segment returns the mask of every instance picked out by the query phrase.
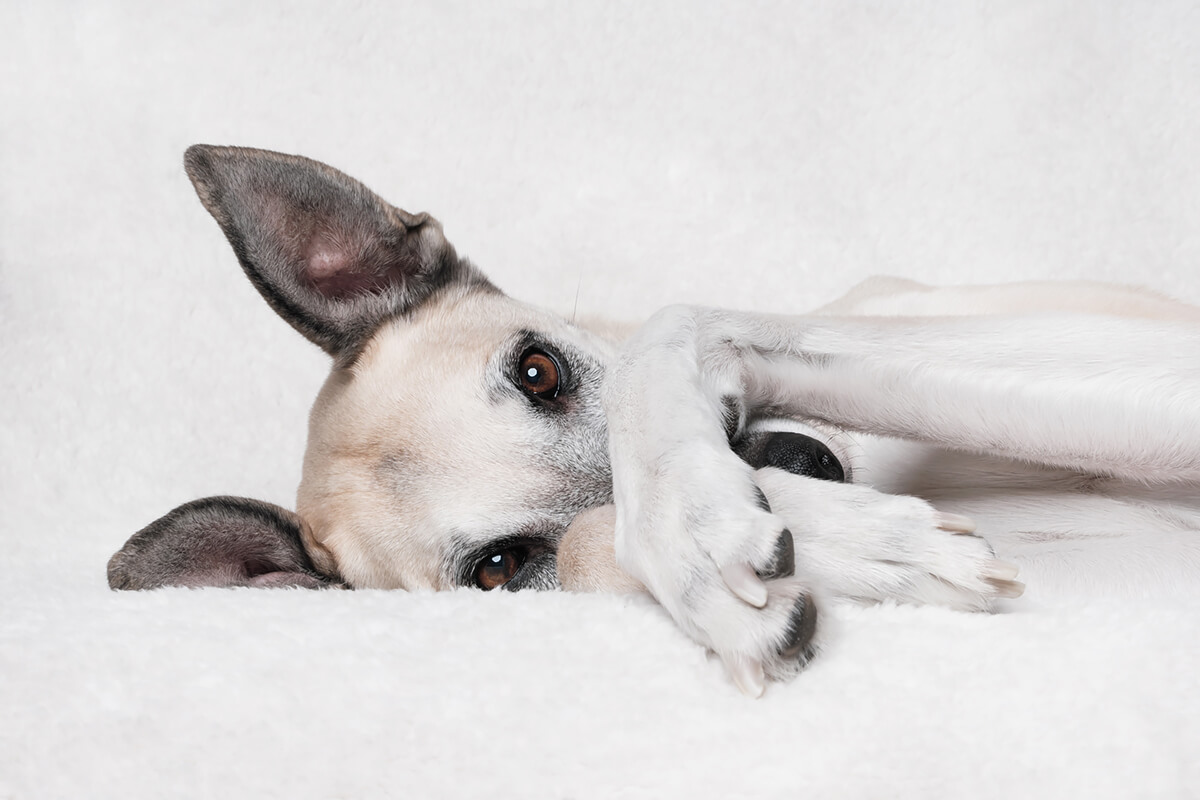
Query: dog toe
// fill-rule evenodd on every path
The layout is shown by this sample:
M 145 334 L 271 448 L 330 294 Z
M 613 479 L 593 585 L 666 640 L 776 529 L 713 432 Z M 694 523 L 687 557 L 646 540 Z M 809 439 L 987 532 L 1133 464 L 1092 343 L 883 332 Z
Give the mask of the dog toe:
M 758 576 L 763 580 L 771 580 L 793 576 L 795 572 L 795 545 L 793 536 L 788 529 L 784 527 L 777 541 L 770 562 L 760 569 L 756 571 Z
M 765 672 L 762 662 L 757 659 L 735 655 L 729 657 L 724 660 L 731 679 L 735 685 L 743 694 L 756 699 L 762 696 L 765 690 Z
M 817 611 L 811 595 L 802 594 L 794 601 L 784 639 L 779 650 L 780 657 L 786 660 L 798 661 L 802 664 L 812 658 L 812 644 L 817 625 Z

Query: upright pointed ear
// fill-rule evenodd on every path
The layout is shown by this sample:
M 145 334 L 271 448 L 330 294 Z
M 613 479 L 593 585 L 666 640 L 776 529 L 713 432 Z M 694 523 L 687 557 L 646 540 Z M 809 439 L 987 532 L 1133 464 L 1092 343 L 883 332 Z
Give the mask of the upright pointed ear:
M 489 282 L 444 239 L 440 223 L 427 214 L 411 214 L 390 205 L 357 181 L 334 169 L 310 159 L 255 149 L 194 145 L 185 152 L 185 168 L 202 202 L 222 228 L 247 275 L 269 304 L 296 329 L 335 357 L 355 348 L 386 319 L 407 313 L 447 286 L 464 283 L 495 291 Z
M 185 503 L 134 534 L 109 561 L 107 573 L 110 587 L 116 590 L 140 590 L 171 586 L 243 586 L 266 587 L 289 586 L 312 588 L 337 585 L 336 578 L 318 573 L 303 546 L 300 519 L 293 513 L 272 504 L 240 497 L 212 497 Z

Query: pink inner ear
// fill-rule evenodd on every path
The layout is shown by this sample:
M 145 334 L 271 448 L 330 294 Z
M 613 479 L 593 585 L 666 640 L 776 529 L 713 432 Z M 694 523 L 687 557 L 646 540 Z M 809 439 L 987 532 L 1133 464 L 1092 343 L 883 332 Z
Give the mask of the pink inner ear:
M 313 208 L 290 202 L 277 195 L 265 192 L 256 196 L 254 206 L 259 220 L 255 228 L 267 243 L 273 242 L 278 246 L 286 264 L 295 270 L 296 279 L 309 289 L 329 299 L 338 300 L 355 295 L 380 291 L 387 283 L 386 277 L 376 275 L 369 257 L 369 235 L 335 214 L 327 214 Z
M 387 286 L 390 276 L 385 273 L 380 275 L 369 247 L 352 235 L 348 236 L 325 230 L 318 230 L 313 232 L 303 252 L 302 259 L 305 280 L 311 288 L 325 297 L 336 300 L 362 294 L 379 292 Z
M 265 194 L 258 198 L 257 213 L 259 224 L 255 227 L 271 250 L 273 244 L 283 261 L 281 268 L 291 273 L 301 286 L 329 300 L 342 301 L 358 296 L 382 294 L 392 288 L 402 292 L 410 280 L 421 273 L 420 254 L 415 242 L 409 240 L 409 232 L 377 208 L 328 208 L 320 203 L 290 202 L 278 196 Z
M 310 287 L 322 295 L 334 299 L 340 299 L 374 289 L 377 279 L 361 270 L 354 262 L 353 257 L 344 250 L 324 246 L 332 243 L 318 241 L 311 246 L 305 258 L 306 265 L 305 278 Z
M 329 299 L 338 300 L 358 295 L 381 292 L 387 288 L 394 275 L 387 271 L 382 274 L 375 274 L 371 268 L 372 264 L 352 257 L 345 252 L 332 250 L 317 250 L 308 257 L 305 278 L 312 289 Z
M 348 268 L 351 260 L 345 252 L 329 249 L 316 249 L 308 255 L 308 271 L 311 281 L 318 283 L 325 281 Z

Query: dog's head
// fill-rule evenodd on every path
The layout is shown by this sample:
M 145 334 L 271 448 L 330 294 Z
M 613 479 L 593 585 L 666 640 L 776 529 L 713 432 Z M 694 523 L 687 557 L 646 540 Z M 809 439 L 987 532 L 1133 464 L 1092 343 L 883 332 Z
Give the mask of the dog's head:
M 313 407 L 296 513 L 259 501 L 230 497 L 207 498 L 182 505 L 135 534 L 108 563 L 109 584 L 116 589 L 144 589 L 167 585 L 348 586 L 382 588 L 568 588 L 637 590 L 639 586 L 615 566 L 607 428 L 599 397 L 604 368 L 614 352 L 614 341 L 505 296 L 447 242 L 435 218 L 394 208 L 354 179 L 309 159 L 252 149 L 194 146 L 185 155 L 185 166 L 202 202 L 223 230 L 249 279 L 280 316 L 333 357 L 332 370 Z M 801 475 L 842 481 L 843 468 L 825 444 L 805 435 L 767 431 L 740 435 L 731 446 L 754 467 L 774 466 Z
M 333 357 L 333 368 L 313 407 L 296 513 L 246 498 L 206 498 L 177 508 L 134 535 L 109 563 L 109 585 L 124 590 L 169 585 L 321 585 L 333 583 L 382 588 L 447 588 L 457 586 L 547 588 L 559 585 L 558 552 L 566 529 L 581 511 L 608 504 L 612 495 L 605 426 L 598 389 L 612 343 L 549 313 L 507 298 L 447 242 L 436 219 L 393 207 L 349 176 L 309 159 L 250 149 L 197 146 L 188 149 L 184 164 L 202 202 L 224 231 L 249 279 L 280 316 Z M 586 562 L 611 562 L 611 520 L 592 514 L 568 562 L 578 565 L 584 586 L 597 583 Z

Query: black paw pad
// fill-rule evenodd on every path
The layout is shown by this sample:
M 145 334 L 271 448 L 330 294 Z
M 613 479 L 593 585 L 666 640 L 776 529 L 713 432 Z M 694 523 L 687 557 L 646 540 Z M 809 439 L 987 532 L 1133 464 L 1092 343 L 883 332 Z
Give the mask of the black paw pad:
M 763 581 L 794 576 L 795 568 L 795 549 L 793 537 L 789 530 L 785 528 L 777 541 L 775 549 L 770 562 L 760 570 L 755 571 Z
M 817 609 L 811 597 L 803 594 L 795 601 L 780 651 L 780 656 L 786 660 L 795 660 L 803 664 L 813 657 L 813 646 L 812 641 L 816 630 L 817 618 Z

